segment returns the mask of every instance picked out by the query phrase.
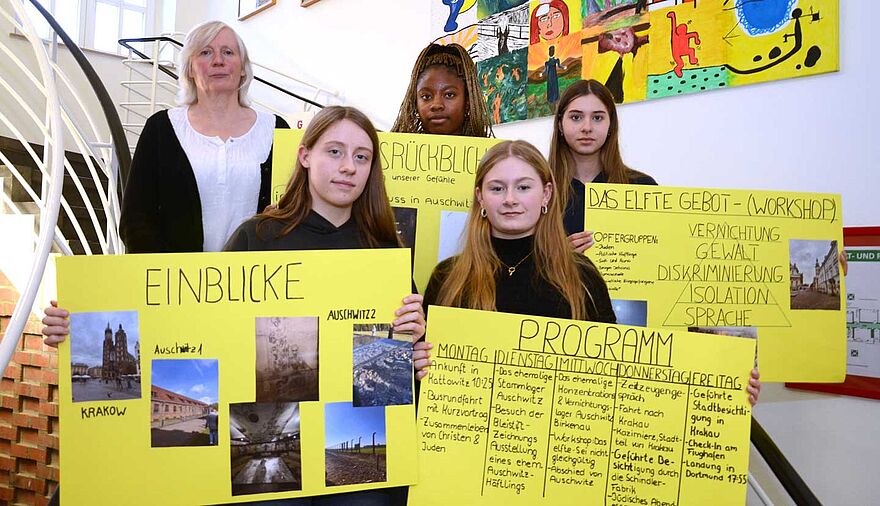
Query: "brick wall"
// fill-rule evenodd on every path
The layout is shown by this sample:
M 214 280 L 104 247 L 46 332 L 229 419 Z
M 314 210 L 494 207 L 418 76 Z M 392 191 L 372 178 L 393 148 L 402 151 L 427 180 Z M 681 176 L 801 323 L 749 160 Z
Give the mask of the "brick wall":
M 13 358 L 0 380 L 0 504 L 45 505 L 59 482 L 57 355 L 55 350 L 43 344 L 40 334 L 41 325 L 35 316 L 31 315 Z M 0 341 L 4 337 L 18 294 L 4 274 L 0 271 Z

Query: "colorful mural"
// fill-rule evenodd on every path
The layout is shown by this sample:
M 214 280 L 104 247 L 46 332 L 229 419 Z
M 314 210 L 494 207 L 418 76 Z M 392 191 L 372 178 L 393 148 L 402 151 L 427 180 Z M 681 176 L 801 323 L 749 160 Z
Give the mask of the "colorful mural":
M 839 0 L 434 0 L 432 30 L 438 43 L 456 42 L 467 48 L 478 65 L 485 99 L 494 121 L 501 123 L 551 115 L 556 100 L 567 85 L 579 78 L 593 78 L 607 85 L 619 104 L 776 80 L 839 71 Z

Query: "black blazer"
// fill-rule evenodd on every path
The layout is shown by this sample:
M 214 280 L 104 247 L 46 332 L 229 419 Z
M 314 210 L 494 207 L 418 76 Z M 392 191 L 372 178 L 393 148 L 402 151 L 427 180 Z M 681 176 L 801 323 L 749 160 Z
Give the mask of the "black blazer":
M 192 167 L 173 129 L 166 109 L 150 117 L 144 126 L 133 157 L 130 176 L 123 195 L 120 222 L 120 235 L 129 253 L 181 252 L 202 252 L 204 241 L 200 198 L 197 184 Z M 270 203 L 272 149 L 268 159 L 261 164 L 261 182 L 258 202 L 254 210 L 256 215 Z M 285 120 L 277 116 L 275 128 L 290 128 Z

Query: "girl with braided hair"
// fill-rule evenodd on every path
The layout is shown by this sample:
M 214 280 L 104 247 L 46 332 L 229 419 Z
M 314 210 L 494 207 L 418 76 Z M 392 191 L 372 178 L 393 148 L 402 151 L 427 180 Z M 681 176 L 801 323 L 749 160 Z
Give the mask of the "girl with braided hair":
M 457 44 L 441 45 L 432 43 L 421 52 L 416 61 L 409 84 L 397 118 L 391 132 L 455 135 L 478 137 L 489 137 L 493 135 L 489 116 L 478 82 L 476 67 L 466 49 Z

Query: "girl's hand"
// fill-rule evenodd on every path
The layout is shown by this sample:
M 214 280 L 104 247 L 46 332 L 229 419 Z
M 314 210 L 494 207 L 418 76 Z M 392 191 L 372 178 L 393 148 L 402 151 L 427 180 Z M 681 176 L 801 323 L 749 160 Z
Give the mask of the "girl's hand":
M 751 372 L 751 376 L 749 380 L 749 384 L 746 389 L 749 395 L 749 402 L 753 407 L 757 404 L 761 389 L 761 383 L 759 380 L 760 375 L 757 366 Z
M 58 343 L 63 342 L 69 333 L 69 312 L 57 306 L 57 300 L 50 301 L 51 306 L 44 309 L 45 317 L 41 320 L 44 325 L 42 332 L 44 336 L 44 344 L 57 348 Z
M 413 365 L 416 371 L 416 379 L 420 381 L 429 373 L 429 368 L 432 364 L 429 350 L 433 349 L 433 344 L 425 341 L 417 341 L 413 347 Z
M 572 247 L 575 251 L 582 254 L 594 244 L 593 235 L 593 231 L 585 231 L 572 234 L 568 237 Z
M 425 328 L 426 324 L 424 311 L 422 305 L 423 297 L 418 294 L 411 294 L 403 299 L 403 304 L 395 313 L 396 318 L 392 323 L 394 333 L 395 332 L 411 333 L 413 337 L 414 342 L 419 340 L 425 333 Z

